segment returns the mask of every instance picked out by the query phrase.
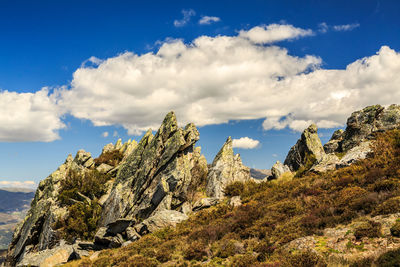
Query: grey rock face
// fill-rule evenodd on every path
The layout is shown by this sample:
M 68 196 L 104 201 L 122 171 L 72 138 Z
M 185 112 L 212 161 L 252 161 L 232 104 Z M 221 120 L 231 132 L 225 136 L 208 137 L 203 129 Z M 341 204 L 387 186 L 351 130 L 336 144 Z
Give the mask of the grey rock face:
M 279 161 L 277 161 L 272 167 L 271 169 L 272 179 L 279 179 L 279 178 L 282 174 L 286 172 L 290 172 L 290 168 L 288 166 L 284 165 Z
M 317 131 L 317 127 L 314 123 L 302 132 L 301 138 L 297 142 L 290 150 L 284 162 L 284 165 L 287 165 L 291 171 L 297 171 L 300 167 L 305 165 L 309 157 L 314 157 L 317 162 L 322 160 L 325 153 L 319 137 Z
M 327 142 L 324 146 L 325 153 L 332 153 L 340 150 L 340 142 L 342 142 L 344 137 L 344 130 L 340 129 L 334 132 L 329 142 Z
M 347 151 L 354 147 L 358 145 L 363 141 L 369 140 L 374 132 L 383 131 L 398 128 L 400 127 L 400 105 L 392 105 L 386 108 L 379 105 L 374 105 L 355 112 L 351 114 L 347 121 L 347 126 L 345 131 L 343 140 L 341 143 L 341 147 L 339 152 Z
M 206 190 L 206 194 L 211 197 L 222 198 L 224 197 L 224 191 L 225 187 L 231 183 L 238 181 L 243 182 L 250 180 L 250 169 L 243 165 L 239 154 L 234 155 L 233 149 L 232 140 L 230 136 L 216 156 L 212 164 L 208 174 Z
M 139 218 L 144 219 L 161 210 L 168 210 L 180 207 L 187 199 L 189 191 L 206 178 L 207 170 L 207 162 L 200 152 L 200 148 L 194 148 L 195 144 L 199 138 L 199 134 L 194 124 L 189 124 L 183 129 L 178 127 L 175 115 L 172 111 L 165 118 L 158 132 L 154 136 L 149 130 L 144 136 L 135 149 L 120 167 L 111 193 L 104 205 L 101 221 L 101 225 L 106 225 L 120 218 Z

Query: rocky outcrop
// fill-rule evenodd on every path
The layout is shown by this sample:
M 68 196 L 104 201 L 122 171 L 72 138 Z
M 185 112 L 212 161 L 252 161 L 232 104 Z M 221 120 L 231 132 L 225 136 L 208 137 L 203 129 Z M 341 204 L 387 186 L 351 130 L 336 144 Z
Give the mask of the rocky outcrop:
M 311 124 L 307 129 L 305 129 L 300 138 L 297 142 L 290 150 L 284 162 L 284 165 L 287 165 L 291 171 L 297 171 L 301 167 L 305 165 L 310 160 L 318 162 L 322 159 L 325 153 L 319 137 L 318 138 L 317 127 L 315 124 Z
M 66 160 L 59 168 L 40 183 L 36 192 L 35 197 L 31 204 L 31 207 L 24 220 L 15 230 L 12 241 L 9 247 L 6 264 L 12 266 L 17 264 L 21 264 L 28 261 L 33 267 L 36 262 L 44 260 L 49 255 L 57 254 L 58 255 L 64 255 L 66 250 L 59 250 L 59 248 L 64 246 L 64 241 L 62 240 L 58 231 L 53 229 L 54 223 L 61 218 L 65 218 L 68 214 L 66 207 L 61 206 L 58 198 L 62 189 L 62 182 L 67 181 L 73 172 L 83 176 L 88 172 L 92 171 L 96 168 L 96 164 L 90 153 L 83 150 L 79 150 L 74 159 L 70 154 Z M 125 156 L 132 147 L 133 142 L 130 142 L 121 146 L 126 148 L 121 152 Z M 110 171 L 104 165 L 98 171 Z M 82 198 L 90 202 L 89 198 L 81 194 Z M 53 258 L 60 259 L 65 259 L 62 256 Z M 108 152 L 116 148 L 113 146 Z M 106 184 L 111 187 L 111 183 Z
M 178 127 L 177 121 L 174 113 L 170 112 L 165 118 L 160 128 L 154 136 L 149 129 L 135 149 L 120 167 L 110 195 L 104 205 L 100 225 L 105 226 L 120 218 L 145 219 L 155 214 L 159 211 L 177 209 L 188 200 L 189 191 L 194 189 L 199 184 L 203 182 L 207 174 L 207 164 L 205 158 L 201 155 L 200 148 L 194 146 L 199 139 L 199 134 L 194 124 L 189 124 L 183 129 Z
M 183 213 L 173 210 L 163 210 L 158 212 L 154 215 L 148 218 L 139 224 L 138 223 L 135 227 L 136 232 L 142 235 L 144 234 L 151 233 L 166 227 L 173 227 L 180 222 L 181 222 L 188 219 L 188 216 Z
M 238 181 L 243 182 L 250 180 L 250 169 L 243 165 L 239 154 L 234 155 L 233 149 L 232 140 L 230 136 L 216 156 L 209 170 L 208 178 L 207 179 L 206 194 L 211 197 L 222 198 L 224 197 L 224 191 L 225 187 L 231 183 Z
M 358 145 L 363 141 L 370 140 L 375 132 L 384 131 L 397 128 L 400 128 L 400 105 L 391 105 L 386 108 L 380 105 L 373 105 L 365 108 L 359 111 L 353 112 L 347 121 L 347 126 L 343 138 L 335 152 L 345 152 Z
M 283 174 L 287 172 L 290 172 L 290 168 L 286 165 L 282 164 L 280 161 L 278 161 L 272 166 L 271 171 L 271 179 L 279 179 L 282 175 Z

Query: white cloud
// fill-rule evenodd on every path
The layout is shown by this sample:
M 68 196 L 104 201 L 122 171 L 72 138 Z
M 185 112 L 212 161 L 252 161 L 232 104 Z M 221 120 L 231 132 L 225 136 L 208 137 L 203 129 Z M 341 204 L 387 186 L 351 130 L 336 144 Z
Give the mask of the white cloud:
M 356 23 L 352 23 L 354 24 L 337 25 L 334 25 L 333 28 L 335 31 L 350 31 L 360 26 L 360 24 Z
M 318 27 L 319 29 L 317 30 L 321 33 L 326 33 L 328 31 L 329 27 L 327 24 L 328 23 L 323 22 L 319 24 Z
M 102 133 L 102 137 L 103 137 L 105 138 L 109 136 L 109 133 L 106 131 Z
M 185 9 L 181 11 L 183 15 L 183 18 L 179 20 L 174 20 L 174 26 L 177 27 L 182 27 L 186 25 L 190 20 L 192 16 L 195 16 L 196 12 L 192 9 L 185 10 Z
M 286 127 L 300 131 L 313 122 L 324 129 L 343 125 L 352 111 L 375 103 L 384 104 L 400 103 L 400 55 L 385 45 L 375 55 L 355 61 L 342 70 L 320 69 L 321 59 L 315 56 L 307 55 L 303 57 L 290 56 L 286 49 L 276 46 L 255 44 L 252 40 L 243 37 L 243 31 L 237 36 L 199 37 L 188 44 L 178 40 L 163 43 L 157 52 L 140 55 L 128 52 L 105 60 L 96 68 L 90 67 L 79 68 L 74 74 L 70 89 L 61 90 L 59 103 L 75 117 L 92 121 L 95 126 L 120 125 L 127 129 L 129 134 L 139 134 L 150 128 L 157 129 L 165 114 L 172 109 L 176 112 L 180 123 L 194 122 L 197 126 L 225 123 L 231 120 L 256 119 L 266 118 L 263 124 L 264 129 L 282 129 Z
M 57 95 L 55 94 L 49 95 L 48 89 L 44 88 L 43 89 L 34 93 L 20 93 L 5 91 L 0 91 L 0 142 L 36 141 L 50 142 L 59 139 L 58 130 L 63 129 L 65 126 L 61 120 L 60 117 L 62 113 L 56 102 Z
M 259 146 L 260 142 L 257 140 L 252 139 L 248 137 L 242 137 L 238 139 L 233 139 L 232 142 L 233 142 L 232 144 L 234 148 L 251 149 L 253 149 Z
M 280 41 L 285 40 L 295 39 L 301 37 L 309 36 L 313 35 L 313 30 L 297 28 L 292 25 L 282 24 L 269 24 L 271 25 L 258 26 L 254 27 L 248 31 L 242 30 L 238 33 L 240 37 L 245 38 L 256 44 L 264 44 L 276 42 Z
M 211 16 L 204 16 L 199 20 L 199 24 L 202 25 L 208 25 L 215 22 L 219 22 L 220 20 L 220 18 L 219 17 Z
M 36 188 L 36 183 L 33 181 L 1 181 L 0 179 L 0 188 L 3 187 L 10 187 L 27 188 Z

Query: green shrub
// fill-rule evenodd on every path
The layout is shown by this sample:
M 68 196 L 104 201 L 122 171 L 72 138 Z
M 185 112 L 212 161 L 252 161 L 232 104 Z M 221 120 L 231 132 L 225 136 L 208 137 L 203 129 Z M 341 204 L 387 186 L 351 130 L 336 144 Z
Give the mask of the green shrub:
M 368 220 L 370 221 L 361 222 L 354 230 L 354 236 L 358 239 L 362 239 L 360 238 L 367 237 L 372 238 L 381 236 L 381 224 L 377 222 L 372 221 Z

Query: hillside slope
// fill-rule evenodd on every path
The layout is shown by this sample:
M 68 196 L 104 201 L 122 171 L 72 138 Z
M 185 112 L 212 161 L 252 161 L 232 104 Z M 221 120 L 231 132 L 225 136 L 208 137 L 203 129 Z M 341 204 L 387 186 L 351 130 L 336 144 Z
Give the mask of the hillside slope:
M 400 130 L 394 130 L 378 134 L 373 144 L 373 151 L 368 158 L 341 169 L 319 174 L 311 173 L 288 181 L 234 183 L 225 190 L 229 198 L 221 204 L 194 214 L 175 228 L 167 228 L 147 236 L 123 248 L 107 250 L 76 262 L 72 262 L 66 266 L 244 266 L 345 266 L 368 266 L 373 263 L 379 266 L 393 266 L 394 262 L 400 263 L 400 253 L 391 251 L 400 248 L 400 221 L 398 223 L 400 208 Z M 242 205 L 235 207 L 229 204 L 233 197 L 238 195 L 241 197 Z

